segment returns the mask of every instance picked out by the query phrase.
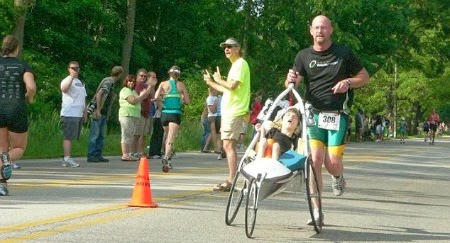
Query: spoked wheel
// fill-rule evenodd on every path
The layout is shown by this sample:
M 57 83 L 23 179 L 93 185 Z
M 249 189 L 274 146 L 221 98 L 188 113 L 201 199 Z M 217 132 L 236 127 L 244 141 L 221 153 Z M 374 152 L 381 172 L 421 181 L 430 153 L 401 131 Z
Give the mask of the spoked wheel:
M 311 218 L 314 228 L 317 233 L 321 232 L 323 224 L 323 216 L 322 211 L 321 198 L 317 176 L 316 172 L 313 166 L 313 162 L 311 158 L 312 157 L 308 157 L 306 172 L 305 174 L 306 178 L 306 185 L 307 197 L 309 208 Z
M 232 187 L 231 188 L 228 200 L 226 209 L 225 218 L 226 225 L 231 225 L 231 224 L 234 220 L 238 212 L 243 199 L 244 193 L 246 189 L 247 185 L 247 181 L 244 176 L 240 173 L 239 168 L 235 176 Z
M 245 220 L 245 224 L 246 234 L 248 238 L 251 238 L 253 233 L 256 221 L 257 207 L 257 201 L 258 189 L 255 178 L 254 180 L 253 178 L 249 183 L 247 196 L 246 201 Z

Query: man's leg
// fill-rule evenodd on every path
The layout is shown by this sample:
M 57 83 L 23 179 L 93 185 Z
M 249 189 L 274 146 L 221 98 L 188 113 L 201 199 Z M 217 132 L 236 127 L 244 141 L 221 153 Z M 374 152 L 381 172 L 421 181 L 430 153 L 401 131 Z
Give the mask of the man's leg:
M 89 140 L 88 149 L 88 156 L 87 154 L 88 160 L 94 159 L 96 150 L 96 142 L 99 135 L 99 128 L 101 121 L 100 119 L 91 119 L 90 126 Z
M 236 140 L 232 139 L 227 139 L 223 140 L 223 146 L 227 156 L 227 161 L 229 169 L 229 173 L 228 182 L 232 183 L 234 181 L 235 173 L 236 175 L 237 161 L 236 142 Z
M 100 123 L 98 136 L 96 144 L 97 144 L 96 149 L 96 157 L 102 157 L 102 153 L 104 145 L 104 142 L 106 130 L 106 115 L 102 115 L 101 119 L 101 123 Z

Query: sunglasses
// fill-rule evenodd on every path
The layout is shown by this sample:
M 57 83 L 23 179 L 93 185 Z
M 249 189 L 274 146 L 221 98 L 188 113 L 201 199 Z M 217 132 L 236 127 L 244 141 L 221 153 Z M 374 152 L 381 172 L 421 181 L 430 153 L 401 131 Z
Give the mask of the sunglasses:
M 228 49 L 226 48 L 230 49 L 236 46 L 229 45 L 225 45 L 224 48 L 224 49 Z
M 68 67 L 71 69 L 75 71 L 78 71 L 79 69 L 79 67 Z

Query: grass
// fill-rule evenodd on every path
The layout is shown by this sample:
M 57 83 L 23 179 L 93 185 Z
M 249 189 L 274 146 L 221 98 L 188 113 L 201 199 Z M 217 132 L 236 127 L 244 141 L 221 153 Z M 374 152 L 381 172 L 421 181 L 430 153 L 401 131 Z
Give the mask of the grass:
M 46 114 L 38 117 L 34 117 L 30 122 L 27 148 L 23 157 L 23 159 L 57 158 L 63 156 L 63 151 L 62 144 L 63 140 L 62 131 L 59 114 L 54 113 L 52 114 Z M 202 130 L 200 119 L 183 119 L 179 133 L 174 145 L 176 152 L 191 151 L 200 151 L 200 141 Z M 120 142 L 121 138 L 120 131 L 120 127 L 112 125 L 106 135 L 103 153 L 106 156 L 121 156 L 121 151 Z M 72 157 L 86 157 L 87 151 L 89 132 L 89 127 L 87 123 L 82 130 L 80 140 L 74 140 L 72 146 Z M 147 144 L 150 141 L 150 137 L 147 137 Z

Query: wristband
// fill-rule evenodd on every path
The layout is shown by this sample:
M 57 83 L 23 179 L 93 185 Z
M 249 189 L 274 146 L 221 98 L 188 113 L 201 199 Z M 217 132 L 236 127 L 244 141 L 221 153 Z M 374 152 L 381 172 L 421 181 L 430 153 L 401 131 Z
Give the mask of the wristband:
M 345 80 L 349 87 L 351 87 L 351 83 L 352 83 L 350 79 L 347 79 Z

